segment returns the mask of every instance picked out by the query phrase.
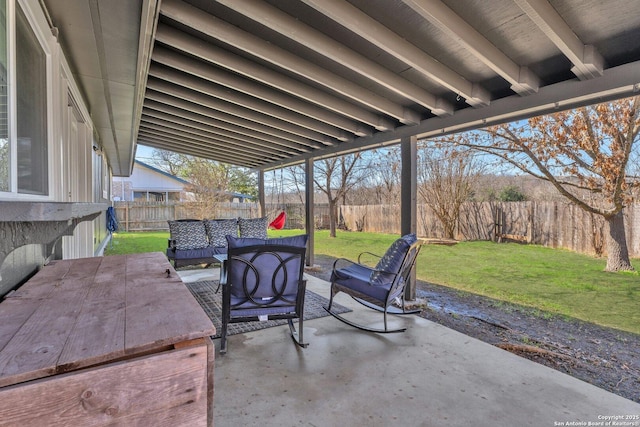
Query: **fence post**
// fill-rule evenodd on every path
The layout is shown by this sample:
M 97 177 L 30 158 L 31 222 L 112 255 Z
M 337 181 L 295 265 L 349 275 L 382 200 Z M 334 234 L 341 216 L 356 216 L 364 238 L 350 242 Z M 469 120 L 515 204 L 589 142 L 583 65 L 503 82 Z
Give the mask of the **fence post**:
M 129 202 L 126 202 L 125 207 L 125 229 L 128 233 L 129 229 Z
M 534 224 L 535 206 L 536 202 L 531 202 L 529 206 L 529 216 L 528 220 L 527 239 L 527 243 L 533 243 L 534 239 Z
M 496 205 L 494 220 L 494 236 L 495 242 L 500 243 L 502 240 L 503 229 L 502 228 L 503 223 L 502 222 L 503 214 L 502 210 L 502 206 Z

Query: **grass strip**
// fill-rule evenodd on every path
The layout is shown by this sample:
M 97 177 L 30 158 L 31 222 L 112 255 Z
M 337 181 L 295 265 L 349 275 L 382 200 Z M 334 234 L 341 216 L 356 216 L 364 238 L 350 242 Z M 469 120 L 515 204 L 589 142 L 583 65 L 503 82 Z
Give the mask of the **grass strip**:
M 461 242 L 454 246 L 427 245 L 423 247 L 417 263 L 417 277 L 422 280 L 541 310 L 546 315 L 550 313 L 578 319 L 622 330 L 640 334 L 640 311 L 637 306 L 640 295 L 640 281 L 637 273 L 610 273 L 604 271 L 606 260 L 564 250 L 531 245 L 478 241 L 474 242 Z M 336 238 L 330 238 L 328 230 L 319 230 L 314 233 L 315 253 L 335 257 L 343 257 L 355 260 L 360 252 L 368 251 L 382 255 L 388 247 L 398 236 L 390 234 L 349 232 L 339 231 Z M 107 248 L 106 255 L 157 251 L 166 252 L 168 232 L 136 232 L 132 233 L 115 233 L 113 244 Z M 269 230 L 269 237 L 277 237 L 301 234 L 303 230 Z

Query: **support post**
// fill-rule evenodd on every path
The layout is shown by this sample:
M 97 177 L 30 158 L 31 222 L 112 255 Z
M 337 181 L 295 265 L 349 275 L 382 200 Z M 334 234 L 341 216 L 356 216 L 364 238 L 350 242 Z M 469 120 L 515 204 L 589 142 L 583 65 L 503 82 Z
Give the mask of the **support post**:
M 411 233 L 416 233 L 417 227 L 417 139 L 415 135 L 408 137 L 403 137 L 401 141 L 401 235 L 405 235 Z M 408 284 L 405 288 L 405 300 L 412 301 L 416 299 L 416 273 L 414 268 L 411 273 L 410 279 Z
M 305 229 L 308 236 L 308 240 L 306 258 L 306 266 L 314 266 L 314 231 L 315 227 L 314 216 L 314 186 L 313 182 L 314 170 L 314 160 L 310 158 L 305 160 Z
M 260 169 L 258 172 L 258 195 L 259 213 L 259 217 L 263 217 L 266 216 L 265 195 L 264 175 L 264 170 Z

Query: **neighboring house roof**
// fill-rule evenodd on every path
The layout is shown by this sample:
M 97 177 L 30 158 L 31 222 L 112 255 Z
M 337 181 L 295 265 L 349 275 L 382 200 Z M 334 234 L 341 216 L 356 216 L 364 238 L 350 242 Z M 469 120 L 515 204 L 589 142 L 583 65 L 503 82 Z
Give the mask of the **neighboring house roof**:
M 175 190 L 182 190 L 185 185 L 189 185 L 192 183 L 182 178 L 178 177 L 160 169 L 138 160 L 135 160 L 133 173 L 130 178 L 134 190 L 140 191 L 144 189 L 152 191 L 166 191 L 171 189 L 166 180 L 166 178 L 175 182 Z M 148 177 L 146 179 L 139 174 L 140 168 L 144 168 L 155 174 L 161 175 L 164 183 L 158 183 L 154 178 L 153 185 Z M 224 193 L 231 197 L 236 197 L 242 199 L 253 199 L 256 198 L 250 195 L 237 192 L 230 192 L 228 191 Z
M 135 165 L 136 164 L 151 170 L 162 175 L 171 179 L 173 179 L 180 183 L 184 185 L 188 185 L 192 183 L 184 179 L 178 177 L 160 169 L 143 162 L 138 160 L 135 160 Z
M 228 195 L 233 197 L 237 197 L 241 199 L 255 199 L 255 197 L 251 195 L 235 192 L 227 192 Z

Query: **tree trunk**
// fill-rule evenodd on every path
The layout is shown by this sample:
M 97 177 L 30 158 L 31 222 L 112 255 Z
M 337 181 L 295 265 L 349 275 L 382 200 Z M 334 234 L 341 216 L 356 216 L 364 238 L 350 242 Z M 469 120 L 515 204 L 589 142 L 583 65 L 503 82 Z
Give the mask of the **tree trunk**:
M 329 217 L 330 237 L 336 238 L 337 210 L 337 201 L 333 201 L 329 200 Z
M 607 238 L 607 260 L 606 271 L 614 272 L 617 271 L 633 271 L 634 269 L 630 262 L 626 240 L 626 236 L 624 224 L 624 217 L 622 212 L 620 212 L 615 215 L 604 218 L 607 222 L 609 231 Z
M 443 220 L 443 222 L 445 237 L 449 239 L 454 239 L 455 233 L 455 218 L 448 218 L 445 220 Z

